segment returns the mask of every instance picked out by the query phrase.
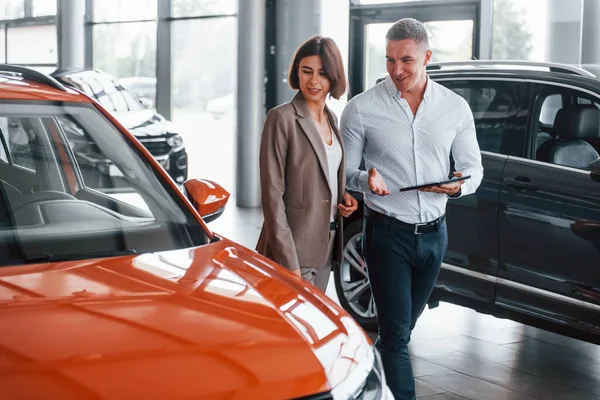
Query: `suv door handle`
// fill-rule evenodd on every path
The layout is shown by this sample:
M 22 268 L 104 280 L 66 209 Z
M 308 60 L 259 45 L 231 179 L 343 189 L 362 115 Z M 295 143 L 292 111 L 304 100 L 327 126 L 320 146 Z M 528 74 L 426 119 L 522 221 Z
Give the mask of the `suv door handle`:
M 520 176 L 515 178 L 504 178 L 503 181 L 508 185 L 516 189 L 520 189 L 520 191 L 534 191 L 540 189 L 540 184 L 532 183 L 530 178 Z

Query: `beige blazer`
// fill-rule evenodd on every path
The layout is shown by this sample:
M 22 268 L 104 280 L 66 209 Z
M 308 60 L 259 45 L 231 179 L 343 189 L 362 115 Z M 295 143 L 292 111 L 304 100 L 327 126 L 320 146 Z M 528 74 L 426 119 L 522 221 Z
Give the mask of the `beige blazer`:
M 257 251 L 292 271 L 301 267 L 323 267 L 327 259 L 329 240 L 329 228 L 331 213 L 331 193 L 329 183 L 328 163 L 324 144 L 300 91 L 291 101 L 270 110 L 265 120 L 260 147 L 260 171 L 262 203 L 264 222 L 257 246 Z M 326 107 L 326 111 L 333 130 L 342 148 L 342 159 L 337 177 L 338 193 L 337 205 L 341 202 L 345 189 L 345 151 L 335 115 Z M 338 218 L 339 224 L 336 235 L 333 260 L 341 263 L 343 242 L 341 218 Z

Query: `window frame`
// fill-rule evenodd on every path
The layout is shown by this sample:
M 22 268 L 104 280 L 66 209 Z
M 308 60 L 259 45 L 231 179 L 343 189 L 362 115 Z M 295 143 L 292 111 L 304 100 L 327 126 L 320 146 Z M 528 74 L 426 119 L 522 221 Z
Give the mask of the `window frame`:
M 579 104 L 574 101 L 581 98 L 590 100 L 599 105 L 600 105 L 600 93 L 596 93 L 589 89 L 570 84 L 554 82 L 547 82 L 537 81 L 534 87 L 534 92 L 532 98 L 532 103 L 531 107 L 532 111 L 528 128 L 530 132 L 527 145 L 527 156 L 526 158 L 537 161 L 546 165 L 558 165 L 535 159 L 537 150 L 536 144 L 538 128 L 540 124 L 539 118 L 541 114 L 541 110 L 545 100 L 550 96 L 558 94 L 561 98 L 562 103 L 561 108 L 565 106 L 565 102 L 567 99 L 568 105 Z M 554 126 L 554 120 L 551 125 Z
M 5 133 L 0 131 L 0 146 L 3 153 L 6 157 L 6 161 L 1 158 L 0 159 L 1 162 L 13 166 L 12 159 L 8 146 L 6 142 L 7 137 L 5 137 Z

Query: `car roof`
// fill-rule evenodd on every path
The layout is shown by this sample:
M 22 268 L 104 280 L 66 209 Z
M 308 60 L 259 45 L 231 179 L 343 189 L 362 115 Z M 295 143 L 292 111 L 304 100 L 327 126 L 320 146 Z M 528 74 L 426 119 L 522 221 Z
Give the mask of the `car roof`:
M 427 65 L 427 71 L 436 70 L 460 69 L 477 70 L 503 71 L 505 70 L 528 71 L 544 71 L 548 72 L 569 74 L 593 78 L 596 78 L 595 74 L 586 69 L 585 66 L 573 65 L 559 63 L 527 61 L 523 60 L 465 60 L 461 61 L 432 62 Z
M 51 77 L 47 75 L 31 69 L 24 67 L 2 64 L 0 67 L 0 99 L 12 100 L 49 101 L 92 102 L 89 98 L 75 90 L 64 86 Z
M 480 79 L 484 78 L 514 80 L 529 80 L 542 83 L 562 83 L 576 87 L 587 88 L 600 94 L 600 77 L 597 77 L 587 69 L 564 64 L 528 62 L 522 61 L 513 62 L 507 61 L 476 61 L 471 61 L 430 63 L 427 67 L 427 74 L 435 80 L 447 78 L 458 79 Z

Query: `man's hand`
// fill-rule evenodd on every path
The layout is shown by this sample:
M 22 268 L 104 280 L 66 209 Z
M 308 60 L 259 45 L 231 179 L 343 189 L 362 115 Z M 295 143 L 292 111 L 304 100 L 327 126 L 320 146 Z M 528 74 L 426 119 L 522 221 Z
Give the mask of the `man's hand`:
M 390 193 L 388 189 L 382 176 L 378 172 L 375 168 L 371 168 L 368 172 L 369 176 L 368 181 L 369 188 L 371 193 L 383 196 L 389 195 Z
M 465 181 L 464 180 L 456 182 L 445 184 L 438 186 L 433 186 L 420 189 L 419 190 L 424 192 L 428 192 L 444 194 L 451 196 L 455 195 L 461 188 Z M 464 175 L 460 172 L 455 172 L 452 174 L 456 177 L 461 177 Z
M 347 192 L 345 192 L 343 196 L 343 202 L 340 204 L 338 204 L 338 210 L 340 214 L 344 217 L 346 217 L 350 216 L 353 212 L 357 210 L 358 206 L 358 203 L 356 199 Z

